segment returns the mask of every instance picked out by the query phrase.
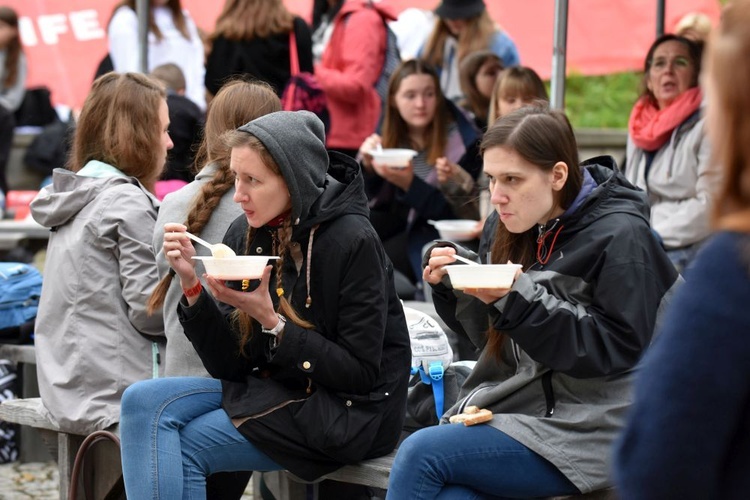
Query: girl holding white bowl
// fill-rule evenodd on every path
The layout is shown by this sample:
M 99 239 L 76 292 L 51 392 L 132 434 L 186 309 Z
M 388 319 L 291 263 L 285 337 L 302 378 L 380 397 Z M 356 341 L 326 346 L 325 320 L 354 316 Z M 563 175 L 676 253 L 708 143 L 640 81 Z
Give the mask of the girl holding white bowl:
M 400 445 L 391 473 L 388 498 L 424 499 L 478 496 L 529 498 L 576 494 L 609 486 L 610 448 L 622 426 L 630 401 L 632 370 L 651 341 L 659 309 L 667 302 L 679 277 L 650 230 L 646 195 L 629 184 L 610 157 L 598 157 L 579 166 L 576 141 L 570 124 L 563 113 L 538 107 L 526 107 L 502 117 L 486 132 L 481 148 L 495 213 L 485 225 L 479 259 L 484 263 L 502 264 L 510 261 L 524 265 L 508 288 L 452 288 L 446 267 L 455 264 L 455 253 L 478 260 L 476 255 L 459 246 L 442 243 L 427 252 L 423 277 L 432 286 L 434 303 L 439 314 L 454 331 L 468 336 L 482 351 L 478 363 L 461 390 L 458 403 L 444 414 L 443 422 L 469 405 L 491 410 L 493 417 L 487 424 L 468 427 L 456 423 L 417 430 Z
M 184 291 L 177 315 L 211 377 L 170 377 L 133 385 L 124 393 L 121 428 L 123 471 L 128 498 L 205 498 L 205 475 L 221 471 L 286 469 L 309 482 L 344 465 L 389 453 L 398 442 L 404 418 L 411 351 L 403 309 L 394 290 L 393 269 L 369 220 L 360 167 L 347 155 L 326 151 L 323 123 L 311 112 L 279 112 L 261 116 L 226 136 L 226 145 L 231 148 L 230 168 L 235 176 L 235 200 L 245 212 L 228 229 L 223 241 L 238 254 L 281 256 L 242 291 L 207 276 L 207 292 L 200 283 L 191 257 L 196 253 L 181 224 L 167 224 L 164 237 L 164 252 Z
M 479 133 L 470 121 L 442 94 L 438 77 L 434 69 L 421 60 L 409 60 L 403 62 L 395 71 L 389 84 L 388 99 L 382 125 L 382 135 L 374 134 L 367 138 L 360 147 L 359 156 L 365 174 L 373 224 L 384 243 L 387 252 L 397 269 L 416 282 L 421 274 L 421 257 L 423 245 L 439 237 L 437 231 L 426 221 L 449 219 L 479 219 L 478 201 L 473 190 L 474 182 L 482 170 L 478 150 Z M 386 166 L 374 161 L 372 153 L 379 147 L 386 148 L 408 148 L 418 152 L 414 158 L 400 167 Z M 441 173 L 449 163 L 458 174 L 449 176 Z

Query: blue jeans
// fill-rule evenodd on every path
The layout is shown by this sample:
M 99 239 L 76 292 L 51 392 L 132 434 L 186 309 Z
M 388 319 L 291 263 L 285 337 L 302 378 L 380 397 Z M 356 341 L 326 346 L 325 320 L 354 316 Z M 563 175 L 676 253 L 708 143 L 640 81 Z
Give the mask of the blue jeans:
M 195 377 L 176 377 L 146 380 L 134 384 L 125 391 L 122 400 L 120 429 L 123 473 L 128 497 L 139 499 L 206 499 L 206 476 L 218 472 L 250 470 L 266 471 L 283 469 L 247 440 L 235 427 L 221 405 L 221 382 L 215 379 Z
M 579 490 L 551 463 L 501 431 L 488 425 L 465 426 L 460 424 L 448 424 L 421 429 L 410 436 L 400 445 L 391 471 L 387 500 L 535 498 L 557 495 L 578 494 Z
M 676 249 L 666 250 L 667 255 L 677 271 L 681 274 L 684 275 L 686 268 L 690 265 L 701 246 L 699 243 L 697 243 L 689 246 Z

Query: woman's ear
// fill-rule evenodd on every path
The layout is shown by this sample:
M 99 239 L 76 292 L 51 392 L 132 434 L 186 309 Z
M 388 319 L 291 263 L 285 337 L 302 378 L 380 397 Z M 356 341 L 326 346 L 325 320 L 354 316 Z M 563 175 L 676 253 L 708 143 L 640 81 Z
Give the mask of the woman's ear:
M 551 173 L 552 189 L 555 191 L 560 191 L 564 186 L 567 180 L 568 174 L 568 167 L 566 163 L 562 162 L 557 162 L 553 167 Z

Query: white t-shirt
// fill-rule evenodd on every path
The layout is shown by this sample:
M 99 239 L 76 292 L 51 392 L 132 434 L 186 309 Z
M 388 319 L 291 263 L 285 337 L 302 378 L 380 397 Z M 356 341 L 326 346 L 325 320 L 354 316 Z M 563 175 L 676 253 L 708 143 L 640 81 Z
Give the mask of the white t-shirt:
M 204 82 L 205 70 L 203 45 L 194 22 L 187 11 L 183 11 L 190 39 L 186 39 L 175 25 L 170 10 L 166 7 L 153 7 L 154 19 L 162 34 L 163 38 L 159 41 L 153 33 L 149 32 L 148 67 L 150 72 L 156 67 L 166 63 L 174 63 L 182 69 L 186 82 L 186 95 L 202 109 L 206 108 Z M 127 7 L 120 7 L 113 16 L 108 29 L 109 51 L 115 72 L 139 72 L 138 32 L 138 20 L 136 12 Z

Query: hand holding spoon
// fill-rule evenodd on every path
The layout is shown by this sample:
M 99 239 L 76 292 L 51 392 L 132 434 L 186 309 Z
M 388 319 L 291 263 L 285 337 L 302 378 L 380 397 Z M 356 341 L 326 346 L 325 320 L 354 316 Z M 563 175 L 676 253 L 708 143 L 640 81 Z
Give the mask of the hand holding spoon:
M 185 231 L 185 235 L 189 237 L 190 239 L 211 250 L 212 256 L 216 258 L 220 258 L 233 257 L 237 255 L 231 248 L 226 245 L 222 243 L 214 244 L 209 243 L 202 239 L 197 236 Z

